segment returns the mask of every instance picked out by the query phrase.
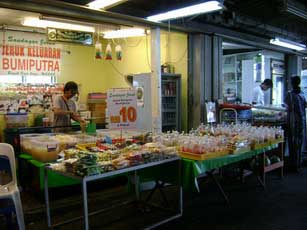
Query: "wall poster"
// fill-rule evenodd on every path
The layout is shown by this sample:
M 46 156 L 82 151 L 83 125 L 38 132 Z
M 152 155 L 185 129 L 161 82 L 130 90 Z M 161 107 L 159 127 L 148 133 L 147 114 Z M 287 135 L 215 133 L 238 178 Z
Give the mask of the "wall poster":
M 62 44 L 58 44 L 47 41 L 47 36 L 44 34 L 26 32 L 6 31 L 1 31 L 0 34 L 1 41 L 0 52 L 0 77 L 7 77 L 8 75 L 33 76 L 56 76 L 60 75 L 61 71 Z

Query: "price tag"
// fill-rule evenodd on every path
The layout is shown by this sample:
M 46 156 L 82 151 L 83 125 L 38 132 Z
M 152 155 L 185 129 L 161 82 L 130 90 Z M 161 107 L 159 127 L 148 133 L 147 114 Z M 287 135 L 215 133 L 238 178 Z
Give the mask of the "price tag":
M 107 104 L 109 119 L 109 128 L 114 129 L 129 129 L 136 128 L 137 114 L 137 97 L 135 89 L 112 89 L 107 91 Z

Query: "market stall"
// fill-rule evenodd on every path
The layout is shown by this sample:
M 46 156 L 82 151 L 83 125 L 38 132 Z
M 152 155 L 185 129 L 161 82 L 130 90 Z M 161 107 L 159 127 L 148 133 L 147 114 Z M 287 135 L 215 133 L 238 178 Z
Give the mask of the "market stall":
M 211 177 L 219 188 L 224 197 L 228 202 L 228 198 L 219 182 L 215 177 L 214 170 L 223 168 L 223 167 L 259 156 L 259 165 L 257 179 L 265 186 L 265 173 L 279 168 L 282 176 L 283 162 L 283 148 L 273 154 L 269 153 L 283 144 L 283 130 L 277 127 L 257 127 L 246 124 L 223 125 L 202 125 L 189 133 L 170 132 L 153 135 L 139 131 L 125 130 L 97 130 L 95 136 L 82 133 L 31 134 L 21 136 L 21 147 L 32 159 L 28 161 L 33 164 L 35 162 L 40 164 L 40 187 L 45 193 L 48 221 L 48 227 L 52 226 L 50 217 L 49 204 L 49 188 L 77 183 L 82 185 L 83 193 L 85 226 L 89 226 L 88 220 L 87 193 L 87 182 L 122 176 L 134 178 L 134 185 L 137 198 L 139 198 L 140 184 L 145 181 L 154 181 L 154 189 L 163 189 L 165 182 L 173 184 L 180 183 L 179 207 L 182 207 L 181 185 L 185 191 L 199 191 L 197 179 L 205 174 Z M 167 163 L 178 162 L 181 157 L 181 165 L 178 172 L 178 167 L 170 167 Z M 178 213 L 165 221 L 182 216 L 182 208 Z M 266 159 L 273 161 L 269 165 Z

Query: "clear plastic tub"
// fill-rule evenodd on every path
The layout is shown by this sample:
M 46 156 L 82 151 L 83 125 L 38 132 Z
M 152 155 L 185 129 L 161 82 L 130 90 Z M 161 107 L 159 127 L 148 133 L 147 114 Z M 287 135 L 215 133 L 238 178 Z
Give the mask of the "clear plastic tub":
M 6 121 L 6 128 L 11 128 L 26 127 L 28 124 L 28 115 L 26 114 L 21 114 L 17 113 L 15 114 L 9 114 L 5 115 Z
M 102 129 L 100 130 L 96 130 L 97 137 L 99 138 L 107 136 L 111 137 L 112 139 L 115 138 L 121 138 L 119 137 L 126 138 L 132 138 L 133 136 L 137 136 L 143 134 L 147 133 L 146 132 L 141 130 L 122 130 L 122 132 L 119 130 Z
M 78 144 L 81 143 L 96 143 L 97 138 L 94 136 L 83 134 L 75 134 L 77 135 L 73 135 L 73 136 Z
M 21 135 L 20 136 L 20 144 L 21 150 L 23 153 L 27 153 L 30 154 L 31 148 L 32 147 L 30 141 L 33 139 L 41 136 L 45 134 L 23 134 Z
M 54 161 L 58 159 L 58 154 L 60 151 L 60 143 L 54 137 L 42 136 L 40 137 L 34 138 L 30 140 L 31 149 L 29 153 L 32 155 L 33 159 L 43 162 L 47 162 Z
M 60 151 L 73 147 L 77 144 L 77 141 L 75 137 L 71 135 L 63 134 L 58 134 L 54 137 L 59 143 L 59 145 Z

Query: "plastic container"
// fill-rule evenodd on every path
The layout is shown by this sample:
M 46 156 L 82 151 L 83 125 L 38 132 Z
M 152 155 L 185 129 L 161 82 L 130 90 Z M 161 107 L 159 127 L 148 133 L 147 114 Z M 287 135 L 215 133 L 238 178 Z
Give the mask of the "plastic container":
M 28 115 L 26 114 L 15 113 L 13 114 L 9 114 L 5 115 L 6 121 L 6 127 L 9 128 L 13 128 L 26 127 L 28 124 Z
M 21 152 L 30 154 L 31 149 L 32 145 L 31 147 L 31 142 L 29 142 L 33 139 L 41 136 L 45 134 L 23 134 L 21 135 L 20 136 L 20 142 Z
M 54 137 L 59 143 L 59 151 L 73 147 L 77 144 L 77 141 L 75 137 L 71 135 L 63 134 L 58 134 Z
M 83 134 L 77 134 L 73 136 L 76 140 L 76 143 L 96 143 L 97 138 L 94 136 Z
M 42 136 L 40 137 L 34 138 L 30 140 L 31 150 L 29 153 L 32 155 L 33 159 L 37 160 L 41 162 L 47 162 L 54 161 L 58 159 L 58 154 L 60 151 L 60 143 L 54 137 Z

